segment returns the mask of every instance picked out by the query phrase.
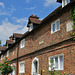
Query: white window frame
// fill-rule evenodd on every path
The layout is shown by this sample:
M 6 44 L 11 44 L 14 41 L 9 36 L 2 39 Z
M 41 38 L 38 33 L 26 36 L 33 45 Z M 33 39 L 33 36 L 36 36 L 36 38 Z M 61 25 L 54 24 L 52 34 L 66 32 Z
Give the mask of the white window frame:
M 60 22 L 60 19 L 58 19 L 52 23 L 51 24 L 51 34 L 54 34 L 52 33 L 56 32 L 60 30 L 60 26 L 58 30 L 57 28 L 57 22 Z M 53 29 L 53 24 L 55 24 L 55 30 L 54 32 Z
M 3 55 L 1 55 L 1 61 L 3 59 Z
M 66 6 L 69 2 L 70 4 L 70 0 L 62 0 L 62 7 Z
M 38 63 L 37 67 L 38 73 L 38 75 L 39 75 L 39 60 L 36 56 L 32 61 L 32 65 L 31 68 L 32 66 L 31 71 L 31 75 L 33 75 L 34 69 L 34 62 L 37 61 Z
M 8 57 L 9 55 L 9 51 L 8 49 L 6 56 Z
M 31 32 L 33 29 L 33 23 L 31 23 L 30 25 L 29 23 L 30 29 Z
M 19 62 L 19 73 L 25 73 L 25 61 L 21 61 L 23 62 Z M 24 70 L 22 72 L 20 69 L 20 64 L 24 64 Z
M 55 57 L 58 57 L 58 62 L 59 66 L 58 64 L 58 69 L 54 69 L 57 70 L 64 70 L 64 54 L 62 52 L 62 54 L 51 56 L 49 58 L 49 65 L 51 65 L 50 60 L 52 57 L 54 61 L 54 65 L 55 63 Z M 60 56 L 63 56 L 63 69 L 60 69 L 60 59 L 59 61 Z M 51 68 L 49 67 L 50 72 L 51 70 Z M 54 66 L 55 68 L 55 65 Z
M 20 48 L 26 47 L 25 46 L 25 39 L 22 39 L 20 44 Z

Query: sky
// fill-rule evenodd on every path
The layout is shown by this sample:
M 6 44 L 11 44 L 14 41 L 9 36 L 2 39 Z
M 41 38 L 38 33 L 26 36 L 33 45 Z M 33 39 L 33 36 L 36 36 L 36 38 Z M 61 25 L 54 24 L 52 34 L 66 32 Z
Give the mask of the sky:
M 22 34 L 26 32 L 28 30 L 26 26 L 28 21 L 28 17 L 33 14 L 35 16 L 36 14 L 39 18 L 41 20 L 45 18 L 47 16 L 54 10 L 62 4 L 56 2 L 56 0 L 0 0 L 0 40 L 2 41 L 2 45 L 6 43 L 6 40 L 8 40 L 10 36 L 14 33 L 22 33 Z

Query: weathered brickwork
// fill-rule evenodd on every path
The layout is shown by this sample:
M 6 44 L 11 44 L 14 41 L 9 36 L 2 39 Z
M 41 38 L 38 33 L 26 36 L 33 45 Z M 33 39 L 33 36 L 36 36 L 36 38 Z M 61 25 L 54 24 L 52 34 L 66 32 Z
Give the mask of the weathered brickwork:
M 19 48 L 17 43 L 14 47 L 13 46 L 10 50 L 9 48 L 9 59 L 13 62 L 11 63 L 15 63 L 16 64 L 15 75 L 17 75 L 17 66 L 18 68 L 18 75 L 31 75 L 32 67 L 32 62 L 35 57 L 37 57 L 39 60 L 39 74 L 41 74 L 41 70 L 45 69 L 44 70 L 46 71 L 47 75 L 50 75 L 48 74 L 49 62 L 49 57 L 52 56 L 56 55 L 61 54 L 63 53 L 64 57 L 63 60 L 64 58 L 64 70 L 60 71 L 63 73 L 64 72 L 67 74 L 71 74 L 69 73 L 74 74 L 75 72 L 75 43 L 72 39 L 70 40 L 66 40 L 72 38 L 69 33 L 69 32 L 66 31 L 66 23 L 70 21 L 72 21 L 70 13 L 70 10 L 66 12 L 60 16 L 56 17 L 58 18 L 55 17 L 55 19 L 50 21 L 50 20 L 44 25 L 38 29 L 34 30 L 36 31 L 34 32 L 28 36 L 26 37 L 25 38 L 25 46 L 24 48 L 20 48 L 20 41 L 19 43 Z M 60 30 L 52 34 L 51 33 L 51 23 L 55 21 L 55 20 L 59 19 L 60 19 Z M 19 63 L 23 61 L 25 61 L 25 73 L 21 74 L 19 72 Z M 3 60 L 0 60 L 0 63 L 3 63 Z M 17 60 L 17 56 L 19 57 Z M 5 52 L 4 57 L 6 54 Z M 17 54 L 18 51 L 18 56 Z M 17 65 L 18 62 L 18 67 Z

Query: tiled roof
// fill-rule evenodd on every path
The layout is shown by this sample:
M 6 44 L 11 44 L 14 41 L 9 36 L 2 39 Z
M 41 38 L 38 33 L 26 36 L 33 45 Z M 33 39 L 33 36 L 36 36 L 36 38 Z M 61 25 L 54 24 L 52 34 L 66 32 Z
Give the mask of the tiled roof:
M 29 24 L 32 23 L 37 24 L 35 25 L 41 24 L 41 20 L 39 20 L 39 16 L 38 18 L 35 14 L 35 16 L 31 15 L 29 18 L 29 23 L 28 21 L 27 27 L 29 27 Z
M 30 18 L 30 20 L 32 23 L 39 24 L 41 23 L 41 20 L 34 18 Z
M 46 21 L 51 18 L 52 21 L 52 18 L 56 18 L 53 16 L 56 16 L 57 12 L 61 11 L 62 7 L 63 6 L 60 6 L 56 9 L 46 17 L 43 19 L 41 23 L 42 23 Z M 59 12 L 59 14 L 60 14 L 60 13 Z M 58 15 L 57 14 L 57 16 L 58 16 Z
M 13 36 L 8 37 L 11 38 L 13 38 Z
M 6 44 L 13 44 L 15 42 L 12 40 L 8 40 L 7 39 Z
M 6 48 L 7 47 L 1 46 L 0 45 L 0 50 L 5 50 Z
M 17 38 L 21 38 L 23 35 L 24 34 L 14 33 L 13 32 L 13 36 Z

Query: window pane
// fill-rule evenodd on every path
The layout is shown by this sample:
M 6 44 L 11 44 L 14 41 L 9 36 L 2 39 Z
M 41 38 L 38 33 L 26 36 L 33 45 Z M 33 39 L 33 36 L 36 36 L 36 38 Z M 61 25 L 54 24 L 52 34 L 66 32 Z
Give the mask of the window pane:
M 53 33 L 55 30 L 55 22 L 53 25 Z
M 61 29 L 60 28 L 60 21 L 58 21 L 57 24 L 57 30 Z
M 55 60 L 55 69 L 58 69 L 58 57 L 56 57 Z
M 21 63 L 20 66 L 20 71 L 23 72 L 24 72 L 24 63 Z
M 70 3 L 70 0 L 67 0 L 67 3 Z
M 60 69 L 63 70 L 63 56 L 60 56 Z

